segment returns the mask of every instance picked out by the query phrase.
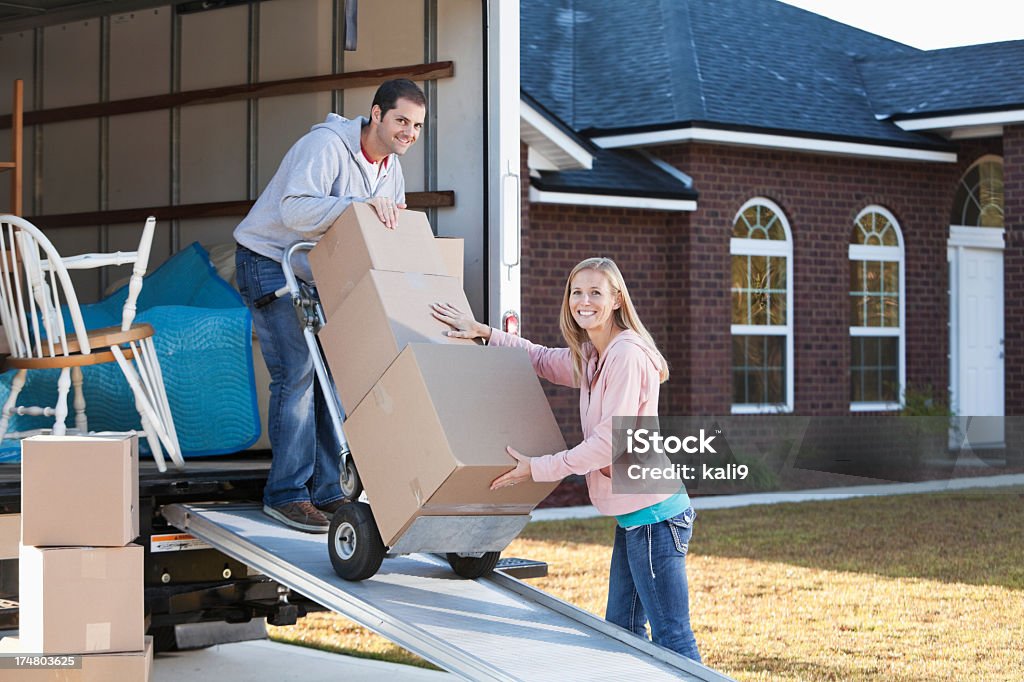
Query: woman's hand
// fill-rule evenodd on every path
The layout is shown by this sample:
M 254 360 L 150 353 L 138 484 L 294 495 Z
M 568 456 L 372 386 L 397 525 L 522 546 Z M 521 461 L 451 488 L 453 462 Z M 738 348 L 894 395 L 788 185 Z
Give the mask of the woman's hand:
M 490 490 L 513 486 L 521 482 L 532 480 L 531 458 L 524 455 L 509 446 L 506 449 L 509 455 L 517 461 L 516 467 L 495 479 L 490 486 Z
M 489 326 L 479 323 L 469 314 L 463 312 L 449 303 L 433 303 L 432 308 L 433 316 L 454 329 L 447 332 L 448 337 L 468 339 L 483 338 L 485 341 L 489 339 L 491 330 Z

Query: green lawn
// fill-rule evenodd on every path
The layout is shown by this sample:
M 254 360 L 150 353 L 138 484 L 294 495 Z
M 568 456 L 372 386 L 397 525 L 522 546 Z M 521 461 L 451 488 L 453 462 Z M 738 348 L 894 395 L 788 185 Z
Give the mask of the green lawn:
M 1024 489 L 1006 489 L 784 504 L 700 512 L 690 547 L 689 570 L 693 625 L 706 663 L 740 680 L 1024 680 Z M 549 577 L 530 582 L 534 585 L 594 613 L 603 615 L 613 522 L 607 519 L 532 523 L 505 554 L 541 559 L 549 562 Z M 315 614 L 288 628 L 271 628 L 273 638 L 360 655 L 421 664 L 420 659 L 334 614 Z

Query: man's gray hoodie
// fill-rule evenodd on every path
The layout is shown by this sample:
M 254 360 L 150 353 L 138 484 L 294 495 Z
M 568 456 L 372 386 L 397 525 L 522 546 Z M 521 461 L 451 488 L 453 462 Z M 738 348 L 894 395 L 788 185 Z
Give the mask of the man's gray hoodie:
M 293 145 L 286 154 L 276 172 L 247 215 L 236 228 L 233 235 L 238 243 L 255 252 L 280 262 L 285 248 L 293 242 L 303 240 L 317 241 L 351 203 L 378 196 L 390 197 L 398 203 L 405 203 L 405 182 L 397 155 L 391 154 L 388 160 L 388 172 L 374 192 L 356 155 L 361 154 L 360 135 L 362 127 L 369 122 L 363 116 L 350 120 L 330 112 L 324 122 L 316 125 Z M 294 274 L 307 281 L 313 281 L 306 262 L 303 258 L 296 266 Z

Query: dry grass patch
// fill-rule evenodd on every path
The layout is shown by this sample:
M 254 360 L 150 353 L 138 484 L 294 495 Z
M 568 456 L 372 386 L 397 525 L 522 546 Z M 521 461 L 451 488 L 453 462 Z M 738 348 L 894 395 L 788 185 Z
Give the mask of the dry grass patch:
M 694 629 L 706 663 L 740 680 L 1021 680 L 1024 665 L 1024 492 L 989 491 L 814 502 L 701 512 L 690 547 L 689 571 Z M 604 612 L 613 523 L 610 519 L 532 523 L 506 554 L 543 559 L 549 562 L 549 576 L 530 583 L 598 615 Z M 315 614 L 288 628 L 272 628 L 272 637 L 336 651 L 422 664 L 422 660 L 334 614 Z

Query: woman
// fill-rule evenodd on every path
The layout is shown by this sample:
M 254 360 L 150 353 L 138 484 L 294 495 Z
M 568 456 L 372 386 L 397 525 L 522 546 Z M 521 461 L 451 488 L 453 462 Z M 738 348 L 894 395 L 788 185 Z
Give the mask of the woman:
M 583 442 L 567 451 L 531 458 L 508 446 L 507 451 L 517 462 L 515 468 L 492 481 L 492 490 L 526 481 L 558 481 L 570 474 L 585 475 L 591 500 L 598 510 L 617 519 L 610 573 L 606 619 L 644 637 L 646 621 L 650 622 L 654 642 L 699 662 L 700 657 L 690 623 L 685 559 L 695 515 L 684 487 L 673 493 L 626 493 L 613 491 L 611 479 L 613 416 L 654 417 L 658 412 L 659 385 L 668 378 L 668 366 L 638 316 L 616 263 L 606 258 L 591 258 L 578 263 L 567 279 L 559 324 L 568 348 L 550 349 L 484 325 L 449 304 L 434 304 L 434 316 L 454 328 L 447 335 L 459 338 L 483 338 L 489 345 L 519 347 L 527 350 L 537 375 L 557 384 L 579 387 Z

